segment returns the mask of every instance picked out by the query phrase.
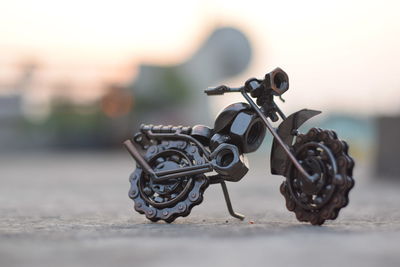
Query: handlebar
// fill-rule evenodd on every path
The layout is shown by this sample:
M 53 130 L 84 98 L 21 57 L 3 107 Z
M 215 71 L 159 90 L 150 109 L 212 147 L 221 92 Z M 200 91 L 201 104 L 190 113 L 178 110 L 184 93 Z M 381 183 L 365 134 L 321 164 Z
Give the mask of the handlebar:
M 203 91 L 208 95 L 222 95 L 225 93 L 238 92 L 242 92 L 240 91 L 244 90 L 244 87 L 235 88 L 231 88 L 225 85 L 221 85 L 221 86 L 214 87 L 210 87 Z
M 222 95 L 229 92 L 242 92 L 244 91 L 250 93 L 254 97 L 260 96 L 264 91 L 266 91 L 273 95 L 280 96 L 289 89 L 289 79 L 287 74 L 280 68 L 276 68 L 272 72 L 265 74 L 264 80 L 259 80 L 254 78 L 248 79 L 243 87 L 235 88 L 231 88 L 225 85 L 218 86 L 213 88 L 209 88 L 204 91 L 207 95 Z
M 213 88 L 214 87 L 210 87 L 203 91 L 208 95 L 223 95 L 224 93 L 229 91 L 229 88 L 227 86 L 223 85 Z

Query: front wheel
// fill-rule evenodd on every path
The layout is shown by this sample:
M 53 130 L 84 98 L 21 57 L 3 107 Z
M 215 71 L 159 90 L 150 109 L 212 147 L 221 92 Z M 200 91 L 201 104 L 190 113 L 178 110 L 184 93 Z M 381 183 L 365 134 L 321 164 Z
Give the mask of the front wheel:
M 354 161 L 348 154 L 348 146 L 346 142 L 339 139 L 334 131 L 313 128 L 306 134 L 301 134 L 296 137 L 296 141 L 293 147 L 293 151 L 298 161 L 311 176 L 315 175 L 313 180 L 302 176 L 292 163 L 288 166 L 286 173 L 286 179 L 281 185 L 280 190 L 285 198 L 288 210 L 293 211 L 299 221 L 308 222 L 314 225 L 321 225 L 327 220 L 332 220 L 336 219 L 341 208 L 345 207 L 349 203 L 348 194 L 354 185 L 353 174 Z

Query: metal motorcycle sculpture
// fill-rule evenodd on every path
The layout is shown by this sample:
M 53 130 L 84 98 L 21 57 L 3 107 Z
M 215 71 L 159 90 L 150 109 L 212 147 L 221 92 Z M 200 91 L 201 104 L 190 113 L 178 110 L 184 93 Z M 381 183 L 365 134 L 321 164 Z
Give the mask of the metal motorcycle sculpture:
M 234 92 L 242 94 L 248 103 L 235 103 L 228 106 L 219 114 L 212 129 L 199 124 L 193 127 L 141 125 L 140 132 L 134 135 L 133 142 L 127 140 L 124 144 L 137 163 L 137 167 L 130 177 L 131 188 L 128 195 L 134 202 L 134 209 L 152 221 L 163 220 L 170 223 L 180 216 L 184 217 L 190 214 L 192 208 L 202 202 L 204 190 L 211 184 L 221 184 L 229 213 L 235 218 L 244 219 L 243 215 L 233 211 L 225 181 L 238 182 L 244 177 L 248 170 L 243 154 L 254 152 L 260 147 L 267 130 L 274 136 L 270 160 L 271 174 L 285 176 L 286 180 L 281 184 L 280 191 L 285 198 L 287 209 L 295 213 L 298 220 L 320 226 L 326 220 L 335 220 L 340 210 L 348 204 L 348 194 L 354 184 L 352 176 L 354 161 L 348 154 L 348 146 L 346 142 L 339 139 L 334 131 L 312 128 L 305 134 L 298 133 L 298 129 L 305 121 L 322 112 L 313 110 L 303 109 L 286 117 L 274 101 L 274 97 L 280 97 L 289 87 L 289 80 L 287 74 L 277 67 L 262 80 L 251 78 L 241 88 L 230 88 L 224 85 L 205 90 L 206 95 L 221 95 Z M 277 128 L 273 127 L 269 121 L 276 122 L 279 117 L 283 120 Z

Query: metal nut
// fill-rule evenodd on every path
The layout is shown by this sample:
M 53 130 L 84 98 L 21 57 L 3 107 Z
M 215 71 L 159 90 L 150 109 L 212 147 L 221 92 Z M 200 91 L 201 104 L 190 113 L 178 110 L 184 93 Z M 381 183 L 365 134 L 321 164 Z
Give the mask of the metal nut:
M 262 121 L 255 113 L 242 112 L 237 115 L 231 126 L 230 131 L 231 142 L 237 146 L 242 153 L 250 153 L 256 151 L 260 146 L 265 137 L 266 129 Z

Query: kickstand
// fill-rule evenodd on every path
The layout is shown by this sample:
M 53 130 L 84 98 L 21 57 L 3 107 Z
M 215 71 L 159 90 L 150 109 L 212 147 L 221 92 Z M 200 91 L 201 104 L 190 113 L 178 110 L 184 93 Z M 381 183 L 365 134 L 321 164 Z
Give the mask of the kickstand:
M 233 209 L 230 199 L 227 187 L 225 181 L 220 181 L 221 186 L 222 188 L 226 203 L 229 213 L 231 216 L 241 220 L 244 220 L 245 216 L 241 214 L 235 212 Z

